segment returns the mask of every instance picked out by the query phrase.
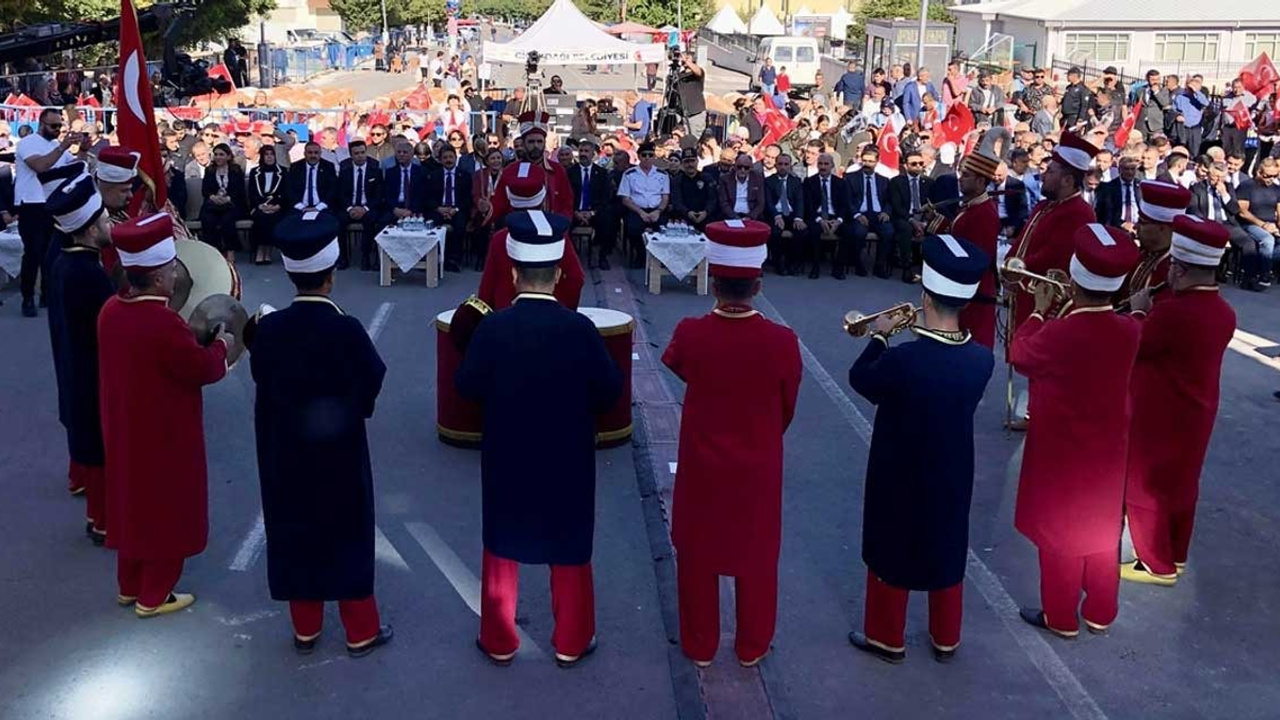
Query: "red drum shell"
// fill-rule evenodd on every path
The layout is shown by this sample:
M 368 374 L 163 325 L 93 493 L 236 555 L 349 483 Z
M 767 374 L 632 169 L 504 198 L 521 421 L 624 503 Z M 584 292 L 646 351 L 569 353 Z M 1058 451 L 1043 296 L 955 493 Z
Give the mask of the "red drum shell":
M 633 433 L 632 406 L 632 357 L 635 322 L 631 316 L 619 311 L 600 308 L 582 307 L 578 311 L 591 319 L 600 333 L 609 354 L 623 375 L 623 393 L 611 409 L 596 418 L 596 444 L 599 449 L 618 446 L 628 443 Z
M 439 439 L 446 444 L 467 448 L 478 448 L 482 437 L 482 418 L 480 405 L 462 397 L 455 387 L 455 376 L 461 364 L 463 356 L 449 336 L 450 326 L 455 310 L 451 309 L 438 314 L 435 320 L 437 334 L 437 431 Z

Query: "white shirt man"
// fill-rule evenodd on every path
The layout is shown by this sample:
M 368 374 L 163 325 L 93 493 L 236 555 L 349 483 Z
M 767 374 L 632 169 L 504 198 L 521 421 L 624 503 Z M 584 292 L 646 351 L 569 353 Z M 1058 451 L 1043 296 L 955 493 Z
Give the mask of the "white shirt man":
M 643 209 L 650 209 L 658 207 L 662 201 L 663 196 L 670 196 L 670 176 L 665 172 L 655 167 L 651 167 L 647 173 L 639 166 L 635 166 L 624 173 L 619 184 L 618 197 L 629 197 L 637 206 Z
M 745 215 L 749 214 L 748 192 L 749 181 L 744 180 L 740 180 L 735 183 L 736 187 L 734 212 L 740 215 Z

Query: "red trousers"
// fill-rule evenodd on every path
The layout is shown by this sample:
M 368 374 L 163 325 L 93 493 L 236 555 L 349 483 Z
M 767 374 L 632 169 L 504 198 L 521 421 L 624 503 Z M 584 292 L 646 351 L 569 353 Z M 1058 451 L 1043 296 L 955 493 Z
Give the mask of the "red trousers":
M 69 471 L 69 483 L 72 488 L 84 487 L 86 497 L 86 515 L 87 519 L 97 531 L 105 533 L 107 529 L 105 489 L 105 469 L 101 466 L 94 466 L 84 465 L 71 461 Z
M 1119 570 L 1119 547 L 1109 551 L 1083 556 L 1062 555 L 1040 550 L 1041 596 L 1046 622 L 1050 628 L 1062 634 L 1073 635 L 1078 632 L 1080 615 L 1095 629 L 1106 629 L 1118 616 Z M 1082 590 L 1085 596 L 1082 606 L 1081 599 Z
M 558 654 L 577 657 L 586 649 L 595 633 L 594 590 L 591 564 L 581 565 L 550 565 L 550 578 L 552 605 L 555 626 L 552 637 L 552 645 Z M 518 596 L 519 562 L 491 554 L 486 548 L 482 561 L 480 643 L 487 652 L 500 655 L 513 653 L 519 648 L 519 639 L 515 620 Z
M 371 596 L 358 600 L 338 600 L 340 617 L 346 633 L 346 641 L 349 646 L 358 647 L 368 643 L 378 636 L 380 629 L 380 619 L 375 597 Z M 303 640 L 310 640 L 320 635 L 323 623 L 324 609 L 324 601 L 292 600 L 288 604 L 296 636 Z
M 710 662 L 717 653 L 720 637 L 719 574 L 701 564 L 687 553 L 677 558 L 678 603 L 681 645 L 685 654 L 695 661 Z M 754 661 L 767 653 L 775 632 L 777 609 L 777 564 L 765 563 L 750 575 L 739 575 L 734 577 L 736 627 L 735 653 L 742 662 Z
M 140 560 L 128 559 L 118 554 L 117 563 L 117 577 L 120 595 L 137 598 L 137 604 L 144 608 L 156 608 L 163 604 L 173 590 L 182 572 L 184 559 Z
M 1188 510 L 1178 511 L 1156 510 L 1127 506 L 1126 513 L 1136 556 L 1153 574 L 1172 575 L 1176 572 L 1176 564 L 1186 564 L 1193 530 L 1195 515 L 1194 506 Z
M 864 632 L 867 639 L 889 651 L 905 651 L 905 632 L 906 616 L 910 591 L 887 584 L 868 569 L 867 575 Z M 953 650 L 960 642 L 963 608 L 963 581 L 944 589 L 928 591 L 929 631 L 932 643 L 941 650 Z

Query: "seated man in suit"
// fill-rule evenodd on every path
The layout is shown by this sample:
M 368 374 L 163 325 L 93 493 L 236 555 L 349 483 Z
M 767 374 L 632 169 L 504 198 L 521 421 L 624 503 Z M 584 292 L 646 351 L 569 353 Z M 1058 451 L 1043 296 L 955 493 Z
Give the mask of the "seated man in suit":
M 577 151 L 577 163 L 566 168 L 574 199 L 573 227 L 591 227 L 593 231 L 591 244 L 601 270 L 610 270 L 608 257 L 613 251 L 616 241 L 618 217 L 612 210 L 613 187 L 607 170 L 595 164 L 599 138 L 589 135 L 580 138 Z M 594 265 L 592 258 L 593 253 L 589 252 L 587 260 L 588 268 Z
M 1016 178 L 1010 177 L 1007 163 L 1001 162 L 998 166 L 991 184 L 991 191 L 1003 193 L 995 196 L 1003 237 L 1016 238 L 1021 232 L 1023 226 L 1028 218 L 1028 209 L 1026 203 L 1026 191 L 1022 182 Z
M 1131 233 L 1135 233 L 1141 199 L 1141 180 L 1139 176 L 1139 159 L 1132 157 L 1123 157 L 1119 163 L 1119 174 L 1116 179 L 1102 183 L 1098 188 L 1095 208 L 1098 222 L 1109 226 L 1122 228 Z
M 427 195 L 425 214 L 434 222 L 449 229 L 445 245 L 445 270 L 449 272 L 460 272 L 459 259 L 462 254 L 467 225 L 471 208 L 471 176 L 457 166 L 457 152 L 452 146 L 444 145 L 437 154 L 438 167 L 433 169 L 428 176 L 426 191 Z
M 352 140 L 348 146 L 349 157 L 342 162 L 337 184 L 337 215 L 345 233 L 353 226 L 360 227 L 359 246 L 361 270 L 368 271 L 373 269 L 372 258 L 374 239 L 379 229 L 377 221 L 381 205 L 381 195 L 383 187 L 383 172 L 367 155 L 367 144 L 361 140 Z M 344 235 L 340 240 L 339 268 L 348 265 L 348 250 Z
M 694 148 L 686 148 L 681 151 L 679 169 L 674 175 L 672 181 L 672 219 L 685 222 L 699 230 L 703 229 L 714 216 L 714 211 L 718 203 L 718 197 L 713 190 L 718 189 L 718 185 L 713 185 L 713 179 L 698 167 L 698 151 Z
M 765 213 L 771 228 L 768 253 L 775 270 L 780 276 L 798 273 L 801 260 L 801 250 L 807 229 L 802 180 L 792 174 L 792 157 L 783 152 L 776 159 L 775 174 L 765 180 Z M 791 231 L 791 238 L 785 240 L 782 236 L 783 231 Z
M 873 232 L 877 235 L 877 246 L 875 254 L 875 274 L 882 278 L 890 278 L 889 263 L 889 251 L 895 234 L 889 213 L 888 179 L 875 172 L 879 162 L 879 150 L 873 145 L 867 145 L 860 154 L 861 168 L 858 172 L 846 174 L 845 180 L 848 185 L 850 203 L 852 210 L 851 236 L 853 240 L 853 265 L 855 273 L 861 277 L 868 274 L 862 258 L 865 244 L 869 234 Z
M 849 261 L 852 234 L 848 218 L 852 216 L 848 185 L 833 174 L 835 164 L 833 154 L 823 153 L 818 156 L 817 163 L 818 173 L 804 180 L 804 204 L 808 219 L 811 265 L 809 279 L 817 279 L 820 274 L 821 243 L 823 235 L 835 235 L 837 244 L 832 271 L 833 278 L 842 279 L 846 276 L 844 268 Z
M 925 161 L 923 154 L 917 150 L 906 152 L 904 160 L 905 173 L 897 175 L 889 181 L 889 206 L 898 260 L 902 267 L 902 280 L 907 283 L 919 282 L 919 276 L 914 270 L 915 263 L 913 242 L 917 242 L 924 236 L 925 224 L 919 212 L 930 197 L 932 180 L 924 175 Z
M 741 153 L 735 159 L 733 172 L 722 174 L 718 184 L 718 202 L 721 219 L 750 219 L 759 220 L 763 214 L 765 204 L 763 175 L 753 172 L 753 162 L 749 154 Z
M 286 200 L 289 207 L 300 212 L 314 211 L 328 211 L 334 199 L 337 182 L 335 166 L 331 163 L 322 161 L 321 146 L 313 141 L 306 144 L 304 150 L 304 162 L 290 166 L 285 188 Z
M 421 166 L 414 163 L 413 146 L 407 142 L 401 142 L 396 145 L 394 157 L 395 164 L 384 170 L 384 178 L 380 219 L 383 226 L 393 224 L 406 217 L 424 214 L 427 179 L 426 172 Z
M 1227 180 L 1228 170 L 1226 162 L 1215 162 L 1210 165 L 1207 179 L 1191 185 L 1192 200 L 1187 210 L 1189 214 L 1222 224 L 1229 231 L 1228 239 L 1231 245 L 1239 249 L 1241 253 L 1241 286 L 1248 290 L 1260 290 L 1259 282 L 1264 275 L 1268 264 L 1259 252 L 1258 244 L 1242 226 L 1238 217 L 1240 210 L 1236 191 Z

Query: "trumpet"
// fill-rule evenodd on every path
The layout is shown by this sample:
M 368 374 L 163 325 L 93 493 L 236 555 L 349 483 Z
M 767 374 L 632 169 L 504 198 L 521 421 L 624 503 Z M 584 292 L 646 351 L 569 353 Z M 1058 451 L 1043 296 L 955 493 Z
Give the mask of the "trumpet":
M 1069 296 L 1069 277 L 1064 271 L 1057 269 L 1050 269 L 1046 275 L 1035 274 L 1027 269 L 1025 261 L 1017 257 L 1009 257 L 1001 268 L 1001 277 L 1007 280 L 1012 279 L 1018 279 L 1019 287 L 1027 292 L 1032 293 L 1037 285 L 1046 283 L 1054 287 L 1057 294 L 1064 299 Z
M 861 338 L 871 334 L 875 321 L 882 316 L 887 316 L 895 321 L 890 336 L 915 325 L 916 321 L 922 310 L 909 302 L 905 302 L 881 311 L 870 314 L 864 314 L 856 310 L 852 310 L 845 314 L 843 322 L 843 329 L 852 336 Z

